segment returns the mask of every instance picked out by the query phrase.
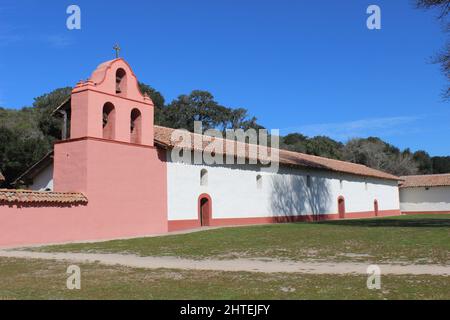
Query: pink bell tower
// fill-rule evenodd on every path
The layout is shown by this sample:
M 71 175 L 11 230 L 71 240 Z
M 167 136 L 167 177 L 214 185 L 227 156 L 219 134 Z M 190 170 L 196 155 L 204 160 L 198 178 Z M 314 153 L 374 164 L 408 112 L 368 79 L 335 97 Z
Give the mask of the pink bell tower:
M 99 65 L 88 80 L 79 82 L 72 91 L 70 106 L 70 139 L 61 141 L 55 144 L 54 155 L 54 190 L 61 192 L 83 192 L 89 200 L 86 208 L 80 208 L 81 213 L 79 218 L 83 220 L 79 232 L 87 239 L 122 237 L 168 232 L 167 213 L 167 173 L 165 157 L 165 151 L 158 149 L 154 146 L 154 135 L 153 118 L 154 106 L 151 99 L 140 92 L 137 79 L 127 62 L 119 58 Z
M 79 82 L 72 92 L 72 105 L 71 138 L 92 137 L 144 145 L 153 146 L 153 103 L 149 97 L 140 92 L 137 79 L 130 67 L 123 59 L 119 58 L 102 64 L 96 69 L 88 80 Z

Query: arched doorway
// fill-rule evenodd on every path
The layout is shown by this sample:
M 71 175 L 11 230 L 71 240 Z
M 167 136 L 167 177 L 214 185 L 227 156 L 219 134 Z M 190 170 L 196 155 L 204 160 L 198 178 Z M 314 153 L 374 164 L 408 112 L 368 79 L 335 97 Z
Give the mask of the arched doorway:
M 375 216 L 378 216 L 379 212 L 378 204 L 378 200 L 374 200 L 374 210 Z
M 201 194 L 198 201 L 199 213 L 200 225 L 203 226 L 209 226 L 211 225 L 212 215 L 212 204 L 211 197 L 207 194 Z
M 346 212 L 345 205 L 345 201 L 344 197 L 340 196 L 338 199 L 338 210 L 340 220 L 345 218 L 345 210 Z

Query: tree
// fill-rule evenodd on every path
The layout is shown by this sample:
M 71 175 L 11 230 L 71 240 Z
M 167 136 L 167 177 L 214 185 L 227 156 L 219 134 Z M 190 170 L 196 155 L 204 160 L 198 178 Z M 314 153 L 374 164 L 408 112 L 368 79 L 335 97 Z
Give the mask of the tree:
M 306 145 L 306 152 L 309 154 L 335 159 L 342 159 L 342 150 L 343 146 L 342 143 L 336 141 L 328 137 L 324 136 L 317 136 L 307 140 Z
M 388 161 L 387 166 L 385 171 L 389 172 L 395 175 L 401 176 L 406 175 L 411 175 L 419 173 L 418 170 L 418 164 L 414 161 L 412 153 L 407 149 L 404 151 L 396 154 L 392 154 L 388 157 Z
M 164 121 L 164 117 L 165 99 L 161 93 L 150 86 L 146 84 L 139 82 L 139 86 L 141 93 L 146 94 L 151 98 L 154 104 L 154 122 L 155 124 L 162 125 Z
M 444 23 L 444 30 L 449 33 L 450 29 L 450 24 L 446 20 L 448 15 L 450 11 L 450 0 L 417 0 L 417 8 L 428 9 L 436 8 L 439 12 L 438 19 Z M 434 63 L 440 64 L 442 71 L 447 78 L 448 81 L 450 81 L 450 42 L 447 42 L 444 48 L 433 60 Z M 445 99 L 450 99 L 450 85 L 447 85 L 447 87 L 444 91 L 443 95 Z
M 432 158 L 433 168 L 433 173 L 437 174 L 444 173 L 450 173 L 450 156 L 446 156 L 448 157 L 434 157 Z
M 247 110 L 243 108 L 234 109 L 220 105 L 208 91 L 194 90 L 188 95 L 181 95 L 167 106 L 164 110 L 164 125 L 174 128 L 183 128 L 193 132 L 194 130 L 194 121 L 201 121 L 204 130 L 211 129 L 217 129 L 223 131 L 227 129 L 245 129 L 253 128 L 258 129 L 263 127 L 257 124 L 257 118 L 249 116 Z
M 302 134 L 298 133 L 291 133 L 286 136 L 282 137 L 280 137 L 280 148 L 285 149 L 296 152 L 306 153 L 307 151 L 306 143 L 308 139 L 308 137 Z
M 433 172 L 433 163 L 431 158 L 427 152 L 422 150 L 421 150 L 414 152 L 413 158 L 416 163 L 417 163 L 419 172 L 421 174 L 432 174 Z
M 34 99 L 33 107 L 39 112 L 39 128 L 45 137 L 51 142 L 55 140 L 61 139 L 62 119 L 52 116 L 53 111 L 65 101 L 71 94 L 72 88 L 68 87 L 57 89 L 47 94 L 41 96 Z
M 448 0 L 417 0 L 417 4 L 418 8 L 428 9 L 432 8 L 436 8 L 440 11 L 438 18 L 442 19 L 446 17 L 450 11 L 450 1 Z
M 395 175 L 407 175 L 416 174 L 418 171 L 418 167 L 411 153 L 408 149 L 401 152 L 398 148 L 386 143 L 378 138 L 370 137 L 366 139 L 353 139 L 347 142 L 347 143 L 343 149 L 343 159 L 349 161 L 365 165 L 372 168 L 388 172 Z
M 0 109 L 0 169 L 3 173 L 6 179 L 4 185 L 8 186 L 21 174 L 33 164 L 43 157 L 51 148 L 54 140 L 60 139 L 61 129 L 61 120 L 51 116 L 52 111 L 59 106 L 70 94 L 72 88 L 61 88 L 48 93 L 34 99 L 33 107 L 26 107 L 19 110 Z
M 44 137 L 36 137 L 24 136 L 20 131 L 16 131 L 5 127 L 0 127 L 0 171 L 2 171 L 6 179 L 3 186 L 8 186 L 22 173 L 29 167 L 43 157 L 49 149 L 50 145 Z
M 167 106 L 165 120 L 166 125 L 175 128 L 183 128 L 193 132 L 194 130 L 194 121 L 201 121 L 205 130 L 216 127 L 221 122 L 214 118 L 214 110 L 216 110 L 220 107 L 209 92 L 196 90 L 187 95 L 181 95 Z
M 287 145 L 295 145 L 300 143 L 304 143 L 307 141 L 308 137 L 302 134 L 298 133 L 292 133 L 290 134 L 289 134 L 284 137 L 283 138 L 283 143 Z
M 343 144 L 325 136 L 318 136 L 310 138 L 300 133 L 291 133 L 281 138 L 280 145 L 281 149 L 286 149 L 292 151 L 304 153 L 335 159 L 342 159 L 342 152 Z
M 240 129 L 247 130 L 252 128 L 257 130 L 265 128 L 257 123 L 257 118 L 253 116 L 249 116 L 247 109 L 241 108 L 232 109 L 228 107 L 225 113 L 226 117 L 221 121 L 223 121 L 222 126 L 222 130 L 229 129 Z

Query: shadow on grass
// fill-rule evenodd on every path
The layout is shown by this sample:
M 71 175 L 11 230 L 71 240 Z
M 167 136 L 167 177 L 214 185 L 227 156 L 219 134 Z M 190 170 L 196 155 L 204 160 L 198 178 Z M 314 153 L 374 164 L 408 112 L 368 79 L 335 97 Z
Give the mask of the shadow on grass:
M 328 221 L 316 222 L 322 224 L 349 226 L 364 227 L 413 227 L 417 228 L 424 227 L 430 228 L 431 227 L 450 227 L 450 219 L 440 219 L 438 218 L 434 219 L 430 218 L 416 219 L 385 219 L 381 218 L 377 219 L 350 220 Z

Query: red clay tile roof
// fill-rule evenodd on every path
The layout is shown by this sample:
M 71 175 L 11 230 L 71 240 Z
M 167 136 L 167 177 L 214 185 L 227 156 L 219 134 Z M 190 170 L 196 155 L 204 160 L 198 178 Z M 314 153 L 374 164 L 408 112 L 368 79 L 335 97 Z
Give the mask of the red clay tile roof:
M 398 177 L 379 170 L 373 169 L 363 165 L 305 154 L 280 149 L 279 152 L 280 165 L 303 167 L 310 167 L 318 169 L 347 173 L 356 175 L 365 176 L 398 181 L 402 179 Z M 161 147 L 170 148 L 175 147 L 175 143 L 171 141 L 171 135 L 175 129 L 154 125 L 154 137 L 155 143 Z M 193 146 L 193 137 L 198 134 L 190 133 L 192 145 L 187 149 L 201 151 L 211 142 L 204 141 L 202 146 Z M 232 146 L 244 145 L 247 159 L 254 158 L 249 156 L 249 144 L 234 142 Z M 267 158 L 258 153 L 258 160 L 263 160 Z M 224 143 L 224 150 L 223 154 L 227 154 L 227 150 L 226 143 Z M 234 152 L 230 152 L 230 154 L 234 154 Z
M 34 191 L 24 190 L 4 189 L 0 189 L 0 203 L 44 203 L 67 204 L 85 204 L 89 201 L 82 193 L 56 192 L 48 192 Z
M 405 176 L 401 177 L 404 181 L 400 185 L 401 188 L 424 187 L 446 186 L 450 186 L 450 174 L 436 174 L 434 175 L 423 175 Z

